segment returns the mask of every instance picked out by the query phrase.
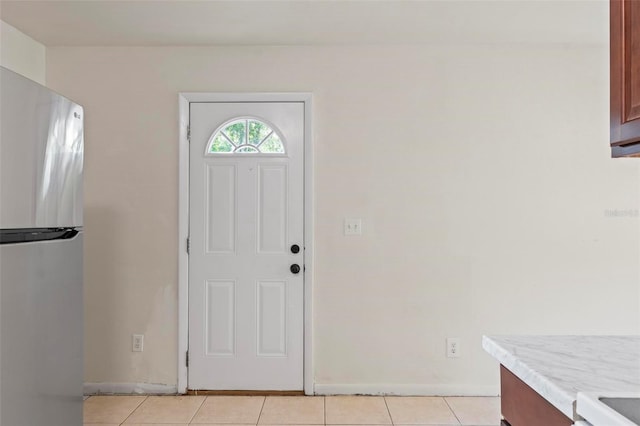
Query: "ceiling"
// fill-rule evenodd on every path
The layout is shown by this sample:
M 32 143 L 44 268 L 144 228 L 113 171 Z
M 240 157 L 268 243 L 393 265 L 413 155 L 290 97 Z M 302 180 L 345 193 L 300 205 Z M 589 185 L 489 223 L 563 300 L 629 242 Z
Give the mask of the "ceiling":
M 48 1 L 0 0 L 0 18 L 47 46 L 154 46 L 197 45 L 335 45 L 358 44 L 443 43 L 539 43 L 608 44 L 608 0 L 392 0 L 367 1 L 363 0 L 268 0 L 254 1 L 238 0 L 180 1 L 158 0 L 118 1 L 113 0 Z

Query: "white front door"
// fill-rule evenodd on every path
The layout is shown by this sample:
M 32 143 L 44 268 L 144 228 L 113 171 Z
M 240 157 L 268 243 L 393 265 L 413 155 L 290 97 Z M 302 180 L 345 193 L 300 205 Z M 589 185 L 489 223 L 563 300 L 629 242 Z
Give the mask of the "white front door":
M 304 212 L 304 102 L 217 103 L 190 103 L 190 164 L 189 345 L 188 388 L 196 390 L 303 390 Z

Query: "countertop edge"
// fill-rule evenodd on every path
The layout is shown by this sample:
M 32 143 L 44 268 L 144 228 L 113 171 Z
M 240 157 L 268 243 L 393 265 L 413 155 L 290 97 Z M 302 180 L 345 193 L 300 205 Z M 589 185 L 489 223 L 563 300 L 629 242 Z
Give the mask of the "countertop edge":
M 517 377 L 548 401 L 570 419 L 577 420 L 582 419 L 575 414 L 575 406 L 577 395 L 572 396 L 557 386 L 543 375 L 527 365 L 503 347 L 490 336 L 483 335 L 482 340 L 482 346 L 485 351 L 497 360 Z

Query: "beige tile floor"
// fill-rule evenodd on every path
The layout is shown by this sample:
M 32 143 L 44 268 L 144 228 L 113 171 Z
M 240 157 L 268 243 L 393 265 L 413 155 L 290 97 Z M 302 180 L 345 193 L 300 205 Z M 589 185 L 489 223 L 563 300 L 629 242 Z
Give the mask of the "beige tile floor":
M 499 397 L 398 397 L 366 396 L 317 396 L 313 397 L 245 396 L 92 396 L 84 401 L 84 426 L 149 426 L 153 425 L 174 426 L 197 425 L 201 426 L 238 425 L 266 426 L 277 425 L 297 426 L 318 425 L 435 425 L 440 426 L 451 425 L 496 426 L 500 423 Z

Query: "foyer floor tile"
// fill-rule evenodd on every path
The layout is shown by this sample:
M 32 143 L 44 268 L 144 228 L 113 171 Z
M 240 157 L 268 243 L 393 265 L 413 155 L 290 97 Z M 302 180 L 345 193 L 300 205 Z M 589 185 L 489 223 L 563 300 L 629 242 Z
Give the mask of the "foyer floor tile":
M 93 396 L 84 401 L 84 424 L 96 423 L 101 424 L 114 424 L 118 425 L 126 420 L 129 415 L 148 397 L 145 396 Z
M 446 401 L 454 412 L 462 425 L 492 425 L 499 424 L 500 420 L 500 397 L 445 397 Z
M 120 423 L 111 424 L 101 423 L 85 423 L 82 425 L 87 426 L 120 426 Z
M 150 396 L 126 419 L 125 424 L 147 423 L 189 423 L 205 400 L 205 396 Z
M 455 425 L 459 424 L 457 419 L 453 412 L 442 397 L 385 397 L 392 419 L 394 425 L 423 425 L 427 424 L 446 425 Z
M 356 425 L 371 424 L 375 425 L 388 424 L 392 424 L 391 418 L 385 402 L 385 397 L 354 396 L 328 396 L 326 399 L 326 424 L 339 425 Z
M 324 417 L 325 401 L 325 397 L 267 397 L 265 401 L 259 421 L 259 425 L 287 425 L 291 424 L 306 425 L 324 425 L 325 421 Z
M 258 421 L 265 399 L 263 396 L 208 396 L 191 422 L 193 424 L 205 424 L 209 423 L 214 424 L 224 423 L 231 424 L 251 424 L 255 425 Z
M 91 396 L 84 401 L 84 426 L 291 426 L 316 426 L 320 425 L 343 426 L 421 425 L 440 426 L 460 425 L 471 426 L 498 426 L 500 422 L 500 397 L 439 397 L 323 396 L 314 397 L 240 396 Z

